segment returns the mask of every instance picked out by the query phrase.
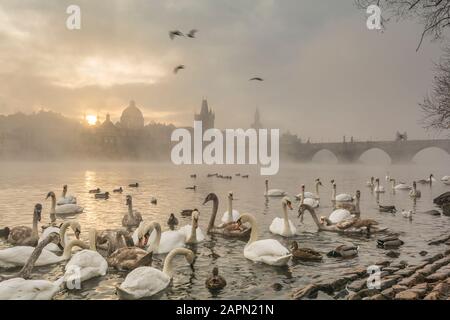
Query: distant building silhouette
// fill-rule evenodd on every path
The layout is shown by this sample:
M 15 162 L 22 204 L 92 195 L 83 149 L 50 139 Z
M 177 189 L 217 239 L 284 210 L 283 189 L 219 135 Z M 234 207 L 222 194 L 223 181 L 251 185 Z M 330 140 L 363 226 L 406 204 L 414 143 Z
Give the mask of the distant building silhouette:
M 206 99 L 203 99 L 200 113 L 195 115 L 194 117 L 195 121 L 202 121 L 203 129 L 205 131 L 209 129 L 215 128 L 214 124 L 215 122 L 215 115 L 213 111 L 209 108 L 208 103 Z

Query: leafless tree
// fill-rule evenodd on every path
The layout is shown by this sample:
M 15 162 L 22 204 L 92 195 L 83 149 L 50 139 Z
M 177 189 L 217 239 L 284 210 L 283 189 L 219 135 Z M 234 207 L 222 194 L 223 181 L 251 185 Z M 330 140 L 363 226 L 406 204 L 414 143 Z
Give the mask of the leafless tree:
M 433 87 L 431 92 L 420 105 L 425 115 L 423 121 L 426 127 L 440 131 L 450 129 L 450 47 L 447 47 L 444 54 L 439 63 L 435 64 L 436 74 L 433 81 Z
M 421 36 L 417 49 L 418 50 L 426 36 L 430 36 L 434 39 L 441 39 L 444 32 L 450 25 L 450 0 L 366 0 L 354 0 L 357 7 L 365 10 L 370 5 L 378 5 L 382 11 L 382 20 L 383 26 L 387 22 L 393 19 L 397 20 L 408 19 L 416 19 L 425 26 Z

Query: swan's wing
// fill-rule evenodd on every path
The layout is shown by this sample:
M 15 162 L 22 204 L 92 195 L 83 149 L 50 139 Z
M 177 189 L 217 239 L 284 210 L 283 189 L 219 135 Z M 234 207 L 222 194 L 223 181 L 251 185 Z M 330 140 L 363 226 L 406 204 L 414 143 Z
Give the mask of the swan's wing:
M 71 214 L 82 213 L 84 209 L 84 208 L 75 204 L 67 204 L 59 206 L 58 206 L 55 211 L 56 211 L 56 214 Z
M 98 252 L 90 250 L 83 250 L 83 251 L 76 253 L 65 267 L 66 272 L 65 274 L 66 280 L 76 280 L 78 279 L 82 282 L 98 276 L 102 276 L 106 275 L 108 267 L 107 261 L 101 256 Z
M 318 201 L 312 198 L 305 198 L 303 202 L 305 204 L 312 207 L 313 208 L 317 208 L 319 204 Z
M 58 288 L 51 282 L 43 280 L 25 280 L 21 278 L 15 278 L 13 279 L 7 280 L 0 283 L 0 300 L 47 300 L 51 299 L 56 292 Z
M 18 266 L 23 266 L 26 262 L 29 257 L 32 253 L 34 249 L 33 247 L 23 246 L 18 246 L 9 248 L 0 251 L 0 267 L 5 268 L 10 268 Z
M 163 254 L 168 253 L 174 249 L 179 248 L 183 248 L 185 245 L 185 235 L 177 231 L 167 231 L 162 233 L 161 238 L 160 245 L 157 251 L 158 254 Z
M 232 220 L 234 221 L 229 221 L 229 216 L 228 211 L 225 212 L 222 217 L 221 222 L 224 223 L 236 222 L 240 217 L 240 215 L 239 211 L 233 209 L 232 216 Z
M 283 230 L 283 219 L 277 217 L 276 216 L 269 227 L 270 232 L 274 233 L 275 234 L 281 234 Z
M 141 267 L 136 269 L 129 273 L 124 281 L 120 286 L 120 290 L 124 291 L 129 295 L 133 296 L 136 300 L 144 297 L 148 297 L 152 296 L 166 288 L 170 284 L 170 279 L 167 275 L 160 271 L 154 268 L 150 267 Z
M 339 223 L 340 222 L 350 217 L 351 215 L 351 214 L 348 210 L 342 209 L 337 209 L 330 214 L 329 219 L 333 224 Z
M 290 254 L 289 250 L 282 245 L 279 241 L 272 239 L 266 239 L 264 240 L 260 240 L 252 243 L 245 248 L 245 251 L 249 251 L 252 255 L 257 256 L 274 256 L 278 257 Z

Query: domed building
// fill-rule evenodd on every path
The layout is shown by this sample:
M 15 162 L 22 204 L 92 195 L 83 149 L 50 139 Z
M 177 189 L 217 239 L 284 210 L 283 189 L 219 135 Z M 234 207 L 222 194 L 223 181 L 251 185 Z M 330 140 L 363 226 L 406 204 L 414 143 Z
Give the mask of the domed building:
M 129 130 L 140 130 L 144 128 L 144 118 L 142 113 L 138 107 L 137 109 L 135 102 L 131 101 L 129 105 L 122 113 L 119 124 L 122 129 Z

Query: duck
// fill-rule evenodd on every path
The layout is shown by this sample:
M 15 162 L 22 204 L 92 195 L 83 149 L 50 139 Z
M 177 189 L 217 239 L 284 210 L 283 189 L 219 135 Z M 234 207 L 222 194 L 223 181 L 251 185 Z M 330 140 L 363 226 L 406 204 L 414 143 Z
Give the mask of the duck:
M 397 212 L 397 210 L 395 206 L 387 206 L 379 205 L 379 210 L 380 212 L 395 213 Z
M 127 185 L 131 188 L 138 188 L 139 187 L 139 183 L 136 182 L 136 183 L 131 184 Z
M 378 247 L 387 249 L 388 248 L 397 248 L 403 245 L 404 243 L 403 241 L 399 239 L 398 235 L 394 234 L 390 234 L 392 235 L 389 235 L 379 239 L 377 239 L 377 245 Z
M 283 266 L 287 265 L 292 256 L 288 249 L 283 246 L 278 240 L 270 239 L 258 240 L 259 229 L 255 217 L 250 214 L 242 214 L 238 221 L 240 225 L 248 222 L 251 226 L 251 233 L 250 238 L 244 249 L 244 257 L 254 262 L 261 263 L 273 266 Z
M 409 195 L 411 198 L 415 198 L 416 199 L 421 197 L 421 191 L 419 190 L 417 190 L 417 185 L 415 181 L 413 183 L 413 187 L 409 194 Z
M 120 271 L 130 271 L 143 266 L 148 266 L 152 264 L 153 256 L 154 253 L 151 249 L 148 253 L 144 248 L 147 242 L 141 239 L 148 236 L 156 227 L 159 231 L 159 238 L 156 238 L 153 244 L 153 248 L 158 249 L 159 245 L 160 237 L 160 225 L 154 221 L 153 223 L 147 224 L 144 229 L 140 232 L 139 237 L 138 246 L 120 248 L 108 257 L 108 264 L 116 269 Z
M 62 289 L 62 285 L 64 281 L 64 277 L 62 277 L 58 280 L 54 282 L 43 280 L 30 280 L 28 279 L 32 269 L 46 246 L 51 243 L 59 243 L 59 235 L 55 233 L 50 234 L 50 235 L 34 248 L 26 263 L 20 272 L 12 278 L 0 282 L 0 300 L 50 300 Z
M 139 225 L 143 220 L 143 219 L 140 213 L 138 212 L 133 211 L 132 196 L 127 194 L 126 199 L 126 204 L 128 208 L 128 213 L 124 215 L 123 219 L 122 220 L 122 226 L 128 228 L 135 228 L 139 226 Z
M 0 251 L 0 268 L 9 269 L 24 266 L 28 259 L 31 255 L 34 249 L 33 247 L 27 246 L 17 246 L 15 247 L 7 248 Z M 90 248 L 85 243 L 79 240 L 72 240 L 64 249 L 63 254 L 59 256 L 52 252 L 44 249 L 34 265 L 37 266 L 43 266 L 55 264 L 65 261 L 70 259 L 72 249 L 76 246 L 85 249 Z M 58 233 L 58 243 L 61 240 Z
M 77 240 L 81 239 L 80 238 L 81 230 L 81 224 L 77 221 L 68 221 L 64 223 L 59 227 L 54 227 L 54 226 L 46 228 L 42 233 L 38 241 L 39 244 L 41 242 L 45 239 L 52 233 L 58 233 L 61 240 L 59 244 L 51 243 L 45 247 L 45 249 L 54 252 L 59 252 L 63 251 L 65 246 L 68 241 L 68 238 L 66 234 L 67 229 L 70 227 L 73 231 Z
M 231 222 L 236 222 L 240 216 L 240 215 L 239 211 L 233 209 L 233 200 L 234 200 L 233 196 L 233 192 L 229 192 L 227 197 L 228 201 L 228 209 L 223 215 L 221 221 L 224 224 L 233 223 Z
M 184 188 L 187 190 L 192 190 L 196 191 L 197 187 L 196 185 L 188 187 Z
M 80 283 L 98 277 L 105 276 L 107 272 L 108 266 L 106 259 L 101 256 L 96 250 L 96 236 L 97 232 L 95 229 L 91 229 L 89 233 L 89 249 L 85 249 L 74 254 L 68 263 L 66 264 L 64 278 L 66 282 L 74 282 Z
M 385 181 L 388 182 L 391 180 L 391 175 L 389 173 L 389 171 L 385 177 Z
M 359 247 L 352 245 L 340 245 L 333 250 L 328 253 L 327 254 L 328 257 L 335 257 L 348 258 L 352 258 L 358 255 Z
M 154 205 L 157 205 L 157 198 L 153 196 L 150 198 L 150 203 Z
M 294 260 L 311 261 L 322 261 L 322 255 L 318 252 L 312 249 L 306 248 L 299 248 L 298 243 L 294 240 L 291 244 L 291 250 L 292 256 Z
M 374 188 L 375 186 L 374 182 L 375 178 L 372 176 L 369 181 L 366 182 L 366 186 L 370 188 Z
M 9 229 L 7 240 L 9 244 L 21 246 L 36 246 L 38 242 L 39 238 L 38 231 L 38 224 L 41 220 L 42 204 L 36 204 L 34 208 L 33 217 L 32 228 L 25 226 L 20 226 Z
M 269 191 L 269 180 L 265 180 L 265 191 L 264 196 L 267 197 L 283 197 L 287 195 L 288 194 L 284 191 L 279 189 L 270 189 Z
M 174 213 L 171 213 L 167 222 L 168 227 L 169 225 L 170 230 L 175 230 L 176 226 L 178 226 L 179 222 Z
M 10 233 L 10 229 L 9 227 L 5 227 L 5 228 L 0 229 L 0 238 L 3 238 L 7 239 Z
M 118 188 L 113 190 L 113 193 L 123 193 L 123 188 L 121 187 Z
M 84 208 L 76 204 L 67 204 L 61 205 L 56 207 L 56 197 L 54 192 L 51 191 L 47 194 L 46 199 L 51 198 L 52 203 L 51 208 L 50 214 L 63 215 L 72 215 L 79 214 L 83 213 L 84 209 Z
M 219 269 L 218 267 L 214 267 L 212 271 L 212 274 L 206 279 L 205 284 L 206 288 L 212 291 L 214 291 L 221 290 L 226 287 L 227 284 L 226 279 L 219 275 Z
M 435 183 L 436 179 L 435 179 L 433 174 L 430 174 L 429 178 L 425 179 L 418 180 L 417 183 L 422 184 L 429 184 L 431 186 L 434 181 Z
M 280 235 L 284 237 L 291 237 L 296 235 L 297 230 L 294 224 L 289 220 L 288 213 L 287 209 L 293 210 L 291 202 L 288 197 L 284 197 L 281 202 L 283 211 L 283 218 L 276 217 L 272 222 L 269 228 L 270 232 L 274 234 Z
M 188 244 L 196 244 L 205 240 L 203 233 L 198 224 L 199 217 L 199 213 L 200 214 L 198 210 L 194 210 L 192 214 L 192 225 L 188 225 L 184 226 L 177 231 L 185 236 L 185 243 Z
M 101 193 L 101 189 L 100 188 L 96 188 L 96 189 L 89 190 L 90 195 L 91 194 L 94 194 Z
M 193 266 L 195 259 L 195 255 L 191 250 L 183 248 L 176 248 L 168 254 L 164 262 L 164 266 L 162 271 L 152 267 L 140 267 L 129 273 L 119 287 L 116 287 L 117 293 L 121 299 L 130 300 L 134 300 L 151 297 L 166 289 L 170 284 L 173 277 L 173 261 L 176 256 L 180 255 L 184 256 L 189 265 Z
M 67 195 L 68 186 L 64 184 L 62 194 L 60 199 L 58 199 L 57 203 L 58 207 L 59 205 L 70 204 L 76 204 L 77 202 L 77 198 L 71 195 Z
M 109 199 L 109 192 L 104 192 L 106 193 L 99 193 L 95 194 L 95 199 L 102 199 L 106 200 Z
M 375 185 L 374 192 L 377 193 L 385 193 L 385 189 L 384 187 L 380 185 L 380 180 L 378 177 L 375 181 L 376 183 L 376 187 Z
M 247 175 L 242 175 L 241 177 L 245 179 L 248 179 L 249 177 L 248 173 Z
M 212 214 L 211 215 L 208 226 L 207 231 L 208 234 L 212 234 L 221 235 L 225 237 L 232 238 L 236 238 L 247 239 L 250 235 L 251 229 L 244 225 L 240 225 L 236 222 L 232 222 L 227 224 L 221 224 L 220 226 L 216 226 L 215 223 L 219 205 L 219 199 L 215 193 L 211 193 L 204 199 L 203 205 L 205 205 L 211 201 L 213 202 Z
M 396 184 L 396 180 L 395 179 L 391 179 L 392 187 L 393 190 L 411 190 L 412 188 L 412 187 L 406 184 L 401 182 L 398 184 Z
M 180 212 L 181 216 L 186 217 L 191 217 L 193 212 L 198 209 L 184 209 Z
M 411 220 L 413 215 L 413 211 L 411 210 L 402 210 L 401 214 L 402 214 L 403 217 Z
M 189 176 L 192 178 L 195 179 L 197 178 L 197 175 L 195 174 L 193 174 Z

